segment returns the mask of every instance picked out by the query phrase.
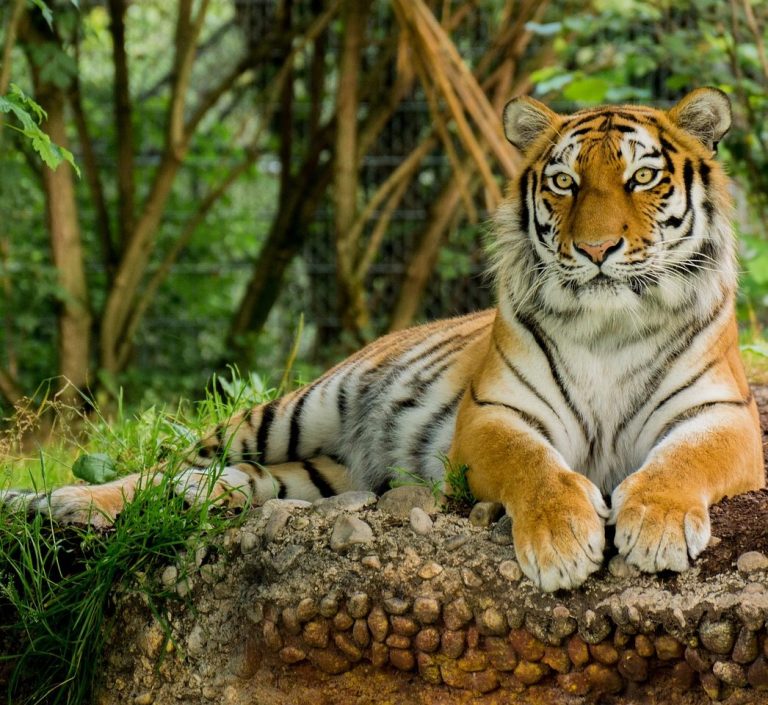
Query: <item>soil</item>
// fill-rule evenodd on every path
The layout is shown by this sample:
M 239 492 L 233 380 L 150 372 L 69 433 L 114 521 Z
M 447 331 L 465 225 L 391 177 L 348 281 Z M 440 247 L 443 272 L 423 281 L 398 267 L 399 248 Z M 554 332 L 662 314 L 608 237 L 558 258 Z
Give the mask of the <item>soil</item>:
M 721 540 L 711 542 L 698 561 L 702 577 L 707 577 L 722 573 L 734 567 L 737 557 L 747 551 L 759 551 L 768 555 L 768 488 L 721 500 L 711 508 L 712 535 Z M 763 430 L 763 447 L 768 469 L 768 386 L 753 386 L 753 392 L 757 401 Z

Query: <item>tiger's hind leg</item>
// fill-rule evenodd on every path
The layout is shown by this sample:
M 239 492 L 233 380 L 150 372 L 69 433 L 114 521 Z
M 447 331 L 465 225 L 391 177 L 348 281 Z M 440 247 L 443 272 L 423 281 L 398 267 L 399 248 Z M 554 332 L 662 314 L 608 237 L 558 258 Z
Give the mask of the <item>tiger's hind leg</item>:
M 237 508 L 261 504 L 271 498 L 290 498 L 311 501 L 343 492 L 353 488 L 350 476 L 345 466 L 326 456 L 319 456 L 311 459 L 264 466 L 247 463 L 240 463 L 222 468 L 214 465 L 207 467 L 189 467 L 174 475 L 157 471 L 145 474 L 135 473 L 101 485 L 70 485 L 45 493 L 18 491 L 0 492 L 0 503 L 13 511 L 23 511 L 29 514 L 44 514 L 61 523 L 89 524 L 96 527 L 110 526 L 129 501 L 133 501 L 138 491 L 149 484 L 158 485 L 167 478 L 170 490 L 182 496 L 192 506 L 207 500 L 213 501 L 216 505 Z
M 191 468 L 183 472 L 176 483 L 190 503 L 202 498 L 208 496 L 233 506 L 244 504 L 260 505 L 269 499 L 286 498 L 310 501 L 335 495 L 355 488 L 347 468 L 332 458 L 325 456 L 264 466 L 250 463 L 239 463 L 227 467 L 219 474 L 203 468 Z

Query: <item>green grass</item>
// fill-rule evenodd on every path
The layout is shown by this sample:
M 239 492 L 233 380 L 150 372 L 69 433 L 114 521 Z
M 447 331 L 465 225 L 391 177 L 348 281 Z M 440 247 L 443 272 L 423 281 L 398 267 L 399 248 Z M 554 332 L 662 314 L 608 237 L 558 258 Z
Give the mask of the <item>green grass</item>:
M 122 512 L 111 529 L 99 532 L 85 527 L 58 527 L 42 515 L 30 520 L 7 509 L 0 510 L 0 643 L 16 645 L 0 657 L 13 665 L 7 697 L 9 703 L 80 705 L 90 702 L 109 625 L 108 618 L 110 596 L 116 590 L 141 593 L 162 624 L 163 601 L 179 598 L 152 578 L 159 566 L 170 564 L 185 566 L 183 555 L 193 556 L 196 549 L 240 520 L 235 514 L 222 511 L 205 499 L 191 508 L 172 491 L 173 473 L 171 469 L 157 485 L 148 484 Z M 123 473 L 142 471 L 163 460 L 171 468 L 180 466 L 186 450 L 200 434 L 240 410 L 274 397 L 278 390 L 266 388 L 258 377 L 242 378 L 235 373 L 220 384 L 231 396 L 222 399 L 214 384 L 204 400 L 196 404 L 182 403 L 171 412 L 154 407 L 136 415 L 125 414 L 121 403 L 110 418 L 96 411 L 86 416 L 61 414 L 56 440 L 28 457 L 3 461 L 4 487 L 24 486 L 47 489 L 72 481 L 75 459 L 94 452 L 108 456 Z M 12 445 L 6 437 L 6 449 Z

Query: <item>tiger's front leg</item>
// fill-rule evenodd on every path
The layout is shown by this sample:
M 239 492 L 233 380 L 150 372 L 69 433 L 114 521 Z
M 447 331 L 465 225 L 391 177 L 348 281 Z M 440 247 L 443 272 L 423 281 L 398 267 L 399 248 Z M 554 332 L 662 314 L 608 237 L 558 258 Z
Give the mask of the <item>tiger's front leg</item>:
M 463 402 L 458 414 L 456 432 L 450 456 L 452 462 L 467 465 L 470 489 L 478 500 L 502 501 L 512 521 L 514 546 L 521 569 L 540 589 L 547 591 L 575 588 L 601 566 L 605 540 L 604 523 L 609 513 L 598 488 L 584 476 L 569 469 L 561 455 L 554 449 L 541 432 L 527 422 L 525 413 L 509 405 L 478 400 L 472 389 Z
M 613 492 L 610 523 L 616 524 L 615 545 L 628 562 L 647 572 L 666 570 L 683 571 L 706 547 L 710 539 L 709 507 L 723 497 L 761 488 L 765 483 L 760 432 L 755 401 L 740 403 L 736 401 L 702 405 L 707 409 L 668 430 L 654 447 L 643 467 L 625 479 Z

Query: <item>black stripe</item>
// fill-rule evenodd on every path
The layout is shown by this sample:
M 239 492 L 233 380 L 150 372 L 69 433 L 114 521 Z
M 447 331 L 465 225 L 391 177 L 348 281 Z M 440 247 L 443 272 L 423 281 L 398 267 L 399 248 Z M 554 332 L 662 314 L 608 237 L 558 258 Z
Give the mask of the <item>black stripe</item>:
M 534 416 L 514 406 L 498 401 L 479 399 L 473 386 L 470 389 L 472 402 L 481 407 L 491 406 L 498 407 L 511 411 L 521 418 L 526 424 L 544 436 L 549 443 L 552 444 L 552 437 L 544 423 Z
M 513 375 L 521 384 L 550 410 L 556 418 L 559 418 L 558 414 L 548 400 L 544 398 L 538 390 L 537 391 L 528 380 L 509 359 L 494 336 L 494 345 L 496 350 L 509 370 Z
M 660 138 L 660 143 L 663 148 L 667 151 L 671 153 L 677 153 L 678 151 L 674 144 L 661 135 Z
M 642 433 L 653 415 L 676 396 L 691 387 L 705 375 L 719 360 L 713 359 L 701 370 L 661 400 L 647 416 L 637 435 L 639 437 Z
M 618 444 L 618 440 L 621 434 L 653 397 L 655 391 L 673 363 L 688 349 L 698 335 L 708 328 L 719 316 L 728 301 L 726 296 L 704 321 L 695 320 L 683 326 L 670 337 L 649 363 L 635 368 L 632 374 L 638 374 L 649 368 L 655 362 L 659 362 L 651 373 L 643 389 L 634 400 L 630 411 L 620 422 L 614 431 L 612 447 L 615 453 Z
M 530 169 L 526 169 L 521 176 L 519 184 L 519 229 L 523 232 L 527 232 L 529 226 L 530 214 L 528 204 L 528 178 L 530 173 Z
M 703 185 L 705 189 L 708 189 L 710 184 L 710 176 L 711 168 L 706 162 L 702 160 L 699 164 L 699 174 Z
M 277 498 L 282 499 L 286 498 L 287 494 L 287 487 L 283 481 L 278 479 L 278 483 L 279 487 Z
M 261 419 L 259 425 L 256 436 L 256 449 L 259 454 L 262 463 L 267 464 L 268 462 L 267 458 L 268 450 L 267 445 L 269 433 L 271 427 L 275 416 L 278 400 L 273 400 L 264 406 Z
M 530 317 L 518 313 L 516 319 L 526 330 L 531 336 L 544 355 L 549 366 L 551 374 L 566 404 L 577 420 L 586 439 L 590 436 L 586 419 L 582 412 L 577 408 L 568 391 L 559 369 L 555 361 L 553 353 L 546 341 L 544 335 L 535 321 Z
M 347 409 L 347 392 L 343 385 L 344 379 L 339 384 L 337 394 L 337 409 L 340 419 L 340 425 L 343 427 Z
M 421 431 L 411 446 L 410 454 L 417 463 L 422 459 L 426 448 L 429 444 L 440 426 L 450 419 L 451 413 L 455 408 L 463 396 L 465 390 L 461 389 L 454 397 L 440 407 L 429 419 L 423 426 Z
M 301 428 L 300 424 L 302 411 L 303 407 L 313 390 L 310 387 L 298 400 L 295 404 L 291 415 L 289 439 L 287 453 L 287 461 L 298 460 L 298 449 L 300 440 Z
M 747 399 L 735 400 L 719 400 L 702 403 L 683 412 L 666 424 L 655 440 L 652 447 L 656 446 L 678 426 L 683 423 L 705 412 L 718 405 L 723 405 L 741 407 L 747 406 L 752 400 L 751 392 Z
M 337 494 L 336 490 L 334 489 L 310 460 L 305 460 L 301 463 L 308 474 L 310 481 L 313 483 L 320 493 L 322 497 L 330 497 Z
M 680 263 L 673 266 L 673 270 L 689 276 L 694 275 L 703 270 L 707 271 L 714 266 L 713 261 L 719 260 L 719 253 L 717 245 L 713 240 L 706 238 L 701 243 L 698 249 L 690 255 L 688 259 Z

